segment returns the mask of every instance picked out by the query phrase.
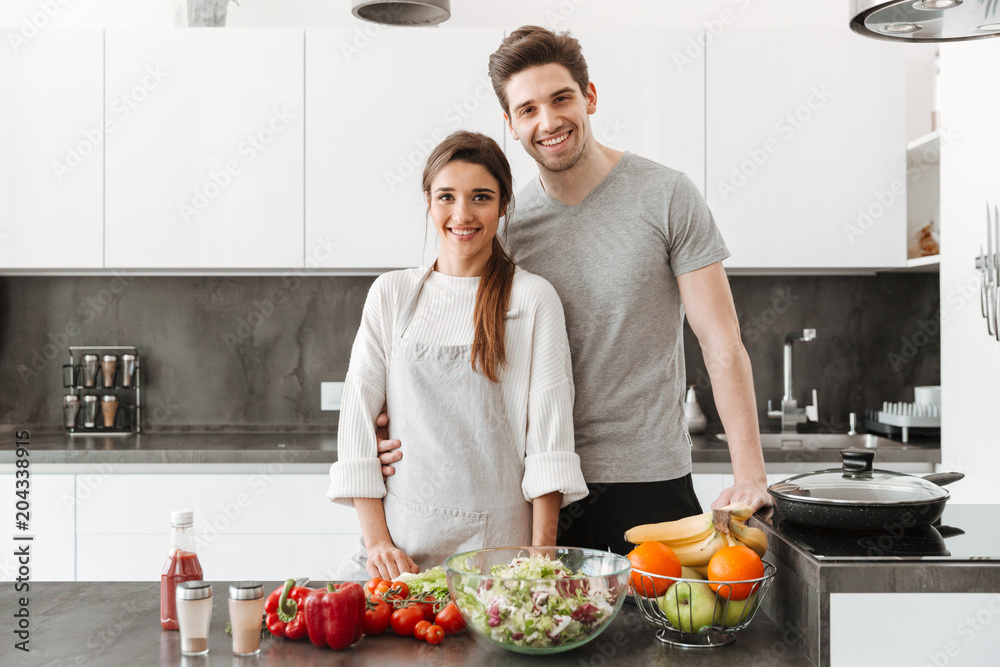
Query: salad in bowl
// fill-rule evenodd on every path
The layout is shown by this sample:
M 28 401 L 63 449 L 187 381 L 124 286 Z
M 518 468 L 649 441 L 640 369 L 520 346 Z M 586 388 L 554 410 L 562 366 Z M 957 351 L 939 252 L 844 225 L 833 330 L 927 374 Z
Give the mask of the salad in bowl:
M 446 561 L 445 572 L 449 590 L 469 628 L 490 642 L 509 650 L 526 653 L 552 653 L 569 650 L 585 644 L 603 631 L 619 611 L 627 593 L 631 566 L 626 558 L 612 553 L 569 547 L 519 547 L 479 550 L 453 555 Z

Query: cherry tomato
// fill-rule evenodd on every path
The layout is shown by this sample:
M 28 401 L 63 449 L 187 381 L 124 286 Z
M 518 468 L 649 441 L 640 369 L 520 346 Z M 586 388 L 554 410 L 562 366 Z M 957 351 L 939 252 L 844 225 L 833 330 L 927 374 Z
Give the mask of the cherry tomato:
M 376 597 L 372 597 L 366 604 L 366 608 L 363 621 L 363 631 L 365 635 L 375 635 L 382 634 L 389 626 L 392 613 L 392 607 L 385 601 Z
M 376 595 L 388 600 L 403 599 L 409 596 L 409 589 L 407 584 L 403 582 L 398 582 L 387 580 L 383 580 L 373 590 L 372 595 Z
M 424 613 L 424 619 L 433 623 L 435 619 L 435 605 L 436 599 L 432 596 L 428 596 L 426 599 L 427 601 L 423 603 L 419 603 Z
M 442 628 L 446 634 L 451 635 L 459 634 L 465 630 L 466 625 L 455 602 L 451 602 L 446 606 L 437 614 L 434 623 Z
M 366 594 L 370 595 L 374 593 L 375 588 L 379 585 L 385 580 L 379 577 L 374 577 L 367 582 L 364 587 Z
M 409 606 L 397 609 L 392 613 L 390 622 L 393 630 L 396 634 L 403 636 L 412 636 L 415 627 L 419 621 L 423 620 L 423 613 L 421 609 L 415 606 Z
M 426 631 L 426 640 L 428 644 L 437 645 L 442 642 L 445 634 L 443 629 L 437 625 L 431 625 Z
M 413 636 L 417 639 L 422 641 L 426 640 L 426 633 L 428 628 L 432 627 L 433 624 L 430 622 L 425 620 L 421 620 L 415 625 L 413 632 Z

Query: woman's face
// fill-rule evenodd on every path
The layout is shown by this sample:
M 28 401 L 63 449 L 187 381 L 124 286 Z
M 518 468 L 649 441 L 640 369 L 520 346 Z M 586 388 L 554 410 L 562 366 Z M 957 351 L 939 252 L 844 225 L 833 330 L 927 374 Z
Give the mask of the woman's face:
M 428 197 L 429 212 L 441 240 L 437 268 L 442 273 L 460 276 L 472 276 L 481 275 L 492 252 L 492 241 L 497 232 L 501 212 L 499 183 L 486 168 L 481 165 L 462 161 L 451 161 L 432 180 Z

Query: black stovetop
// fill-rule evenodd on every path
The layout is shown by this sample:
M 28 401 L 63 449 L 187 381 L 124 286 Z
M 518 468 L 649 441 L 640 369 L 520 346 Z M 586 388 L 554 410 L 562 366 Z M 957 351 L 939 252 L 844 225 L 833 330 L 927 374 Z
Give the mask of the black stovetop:
M 792 523 L 775 510 L 770 519 L 772 530 L 821 561 L 862 560 L 942 560 L 953 561 L 1000 560 L 1000 531 L 997 524 L 1000 519 L 1000 505 L 970 505 L 948 504 L 939 523 L 934 526 L 904 531 L 889 529 L 878 532 L 861 532 L 817 529 Z

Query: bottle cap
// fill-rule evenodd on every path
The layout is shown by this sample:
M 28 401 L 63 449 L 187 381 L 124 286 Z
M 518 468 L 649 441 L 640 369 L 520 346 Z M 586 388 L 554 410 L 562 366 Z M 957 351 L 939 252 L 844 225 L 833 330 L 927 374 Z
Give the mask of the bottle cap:
M 243 581 L 229 586 L 229 598 L 235 600 L 253 600 L 261 598 L 264 594 L 262 583 L 251 581 Z
M 212 588 L 210 582 L 200 581 L 186 581 L 177 584 L 176 591 L 176 599 L 181 600 L 198 600 L 212 597 Z
M 193 510 L 176 510 L 171 512 L 171 523 L 177 525 L 189 525 L 193 524 Z

